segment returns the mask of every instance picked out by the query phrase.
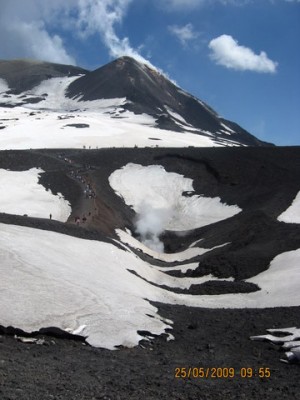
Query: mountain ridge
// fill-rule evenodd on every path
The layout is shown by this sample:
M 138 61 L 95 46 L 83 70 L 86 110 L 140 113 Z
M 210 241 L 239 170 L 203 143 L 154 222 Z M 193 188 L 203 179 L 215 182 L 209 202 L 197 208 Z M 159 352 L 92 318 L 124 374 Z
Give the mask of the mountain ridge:
M 273 146 L 273 144 L 261 141 L 236 123 L 220 116 L 213 108 L 195 96 L 182 89 L 158 71 L 127 56 L 123 56 L 93 71 L 88 71 L 79 67 L 32 60 L 0 60 L 0 80 L 4 80 L 0 89 L 1 95 L 0 106 L 5 107 L 22 106 L 28 104 L 35 104 L 35 108 L 48 109 L 45 101 L 50 95 L 54 102 L 57 95 L 57 80 L 55 85 L 51 86 L 52 78 L 62 78 L 60 85 L 63 95 L 63 104 L 67 104 L 73 101 L 72 108 L 65 109 L 66 113 L 77 108 L 84 113 L 87 105 L 94 101 L 113 100 L 117 99 L 118 105 L 113 105 L 105 113 L 114 118 L 130 119 L 130 115 L 140 115 L 150 116 L 158 136 L 160 130 L 174 132 L 174 140 L 177 132 L 187 135 L 178 139 L 183 143 L 190 143 L 190 136 L 203 138 L 202 142 L 220 146 Z M 99 105 L 98 111 L 100 120 L 103 106 Z M 196 138 L 197 146 L 201 147 L 201 140 Z M 39 85 L 44 86 L 39 91 Z
M 55 77 L 72 76 L 88 72 L 87 70 L 75 66 L 28 59 L 16 59 L 14 60 L 0 60 L 0 78 L 5 79 L 10 88 L 14 93 L 19 94 L 25 91 L 29 90 L 38 85 L 44 80 Z
M 77 79 L 70 84 L 66 93 L 69 98 L 76 98 L 80 101 L 89 101 L 103 98 L 126 97 L 128 101 L 124 108 L 137 114 L 145 113 L 154 117 L 159 128 L 182 132 L 188 129 L 200 130 L 202 135 L 206 136 L 208 131 L 215 134 L 217 140 L 227 140 L 228 136 L 244 145 L 271 145 L 261 141 L 235 123 L 218 116 L 217 112 L 208 105 L 174 84 L 162 74 L 146 65 L 140 63 L 129 57 L 121 57 Z M 232 128 L 228 127 L 226 123 L 231 124 Z

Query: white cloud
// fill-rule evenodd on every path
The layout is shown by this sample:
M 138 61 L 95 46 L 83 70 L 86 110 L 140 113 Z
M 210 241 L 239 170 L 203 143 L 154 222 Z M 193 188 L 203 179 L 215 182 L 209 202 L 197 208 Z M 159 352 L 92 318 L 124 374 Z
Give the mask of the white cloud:
M 31 58 L 55 62 L 70 64 L 75 64 L 75 60 L 68 52 L 65 48 L 62 38 L 56 34 L 50 34 L 47 30 L 45 23 L 45 16 L 50 14 L 51 9 L 49 5 L 41 9 L 41 3 L 34 0 L 30 0 L 23 2 L 16 0 L 9 0 L 11 1 L 1 3 L 0 30 L 0 54 L 1 58 Z M 59 2 L 54 0 L 52 6 L 59 6 Z
M 199 33 L 195 31 L 193 26 L 190 22 L 184 26 L 173 25 L 168 27 L 168 30 L 180 41 L 183 46 L 186 46 L 188 42 L 189 42 L 198 38 L 199 37 Z
M 246 70 L 264 73 L 275 73 L 278 63 L 271 60 L 264 51 L 261 51 L 259 55 L 255 54 L 252 49 L 239 45 L 237 41 L 232 36 L 224 34 L 210 41 L 209 46 L 211 52 L 210 57 L 218 64 L 226 67 L 230 69 L 241 70 Z
M 10 42 L 15 40 L 18 44 L 17 48 L 21 49 L 19 53 L 15 53 L 14 55 L 19 57 L 21 55 L 25 57 L 60 63 L 71 64 L 76 64 L 75 59 L 67 53 L 62 40 L 60 36 L 56 35 L 51 36 L 45 29 L 42 23 L 34 22 L 32 23 L 21 22 L 10 25 L 5 31 L 10 35 Z
M 121 24 L 127 12 L 128 7 L 134 0 L 52 0 L 48 2 L 42 2 L 38 0 L 11 0 L 7 2 L 0 0 L 0 58 L 15 58 L 26 57 L 64 63 L 75 63 L 74 59 L 67 49 L 61 37 L 63 31 L 86 40 L 90 35 L 98 34 L 100 39 L 108 49 L 111 56 L 116 57 L 127 55 L 133 57 L 139 61 L 145 63 L 153 68 L 155 67 L 139 53 L 142 43 L 137 50 L 132 47 L 128 37 L 120 38 L 116 32 L 116 27 Z M 61 35 L 49 33 L 58 31 Z

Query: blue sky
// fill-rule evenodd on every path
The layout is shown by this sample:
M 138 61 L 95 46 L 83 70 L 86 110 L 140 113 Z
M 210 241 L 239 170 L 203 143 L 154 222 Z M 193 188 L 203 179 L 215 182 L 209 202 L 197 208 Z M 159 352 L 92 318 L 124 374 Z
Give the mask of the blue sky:
M 131 55 L 160 69 L 181 87 L 209 104 L 223 117 L 234 121 L 259 138 L 280 145 L 300 145 L 300 54 L 299 49 L 300 27 L 300 0 L 63 0 L 53 0 L 49 3 L 42 0 L 0 0 L 0 59 L 31 58 L 56 62 L 76 64 L 92 70 L 122 55 Z

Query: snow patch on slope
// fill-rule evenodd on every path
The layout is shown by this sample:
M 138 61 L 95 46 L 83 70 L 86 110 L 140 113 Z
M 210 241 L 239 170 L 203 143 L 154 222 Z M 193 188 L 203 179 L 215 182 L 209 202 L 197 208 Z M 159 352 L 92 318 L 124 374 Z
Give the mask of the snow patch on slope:
M 283 222 L 290 223 L 300 223 L 300 192 L 298 192 L 290 207 L 280 215 L 278 216 L 278 220 Z
M 220 121 L 220 125 L 224 127 L 228 134 L 229 131 L 229 134 L 233 133 L 237 133 L 232 129 L 228 127 L 228 126 L 221 122 Z
M 284 362 L 300 363 L 300 329 L 294 327 L 289 328 L 277 329 L 267 329 L 268 334 L 265 335 L 253 336 L 250 337 L 251 340 L 265 341 L 269 341 L 275 344 L 280 344 L 283 350 L 289 350 L 285 352 L 286 360 L 280 360 Z M 285 337 L 281 335 L 285 333 Z M 280 334 L 280 336 L 276 336 L 276 334 Z
M 187 122 L 182 116 L 175 112 L 169 107 L 166 105 L 164 106 L 167 111 L 175 120 L 179 121 L 183 124 L 193 128 L 193 126 L 191 124 L 187 123 Z
M 211 249 L 196 247 L 191 247 L 183 251 L 175 253 L 164 253 L 156 251 L 146 245 L 133 237 L 128 233 L 117 228 L 116 232 L 122 243 L 127 244 L 134 248 L 142 251 L 146 254 L 157 260 L 159 260 L 171 263 L 172 262 L 179 262 L 189 260 L 193 258 L 203 254 L 216 248 L 225 246 L 228 244 L 224 244 L 220 246 L 217 246 Z M 185 270 L 185 266 L 181 265 L 180 268 L 183 272 Z M 190 269 L 192 264 L 189 264 L 187 269 Z M 174 267 L 170 268 L 174 270 Z
M 78 79 L 78 76 L 74 77 L 52 78 L 51 79 L 43 81 L 40 85 L 31 90 L 32 93 L 37 96 L 42 96 L 45 92 L 49 95 L 42 101 L 35 106 L 30 105 L 30 108 L 43 108 L 48 110 L 59 111 L 86 110 L 100 111 L 114 107 L 119 107 L 126 103 L 126 98 L 106 99 L 80 102 L 80 96 L 76 99 L 67 98 L 65 94 L 68 87 L 74 80 Z
M 40 174 L 44 172 L 42 169 L 33 168 L 26 171 L 11 171 L 0 169 L 0 185 L 1 189 L 0 204 L 0 212 L 19 215 L 23 215 L 25 214 L 31 217 L 44 218 L 49 218 L 49 215 L 52 214 L 52 218 L 59 221 L 64 222 L 67 220 L 71 212 L 70 204 L 65 200 L 61 194 L 55 195 L 48 191 L 41 185 L 38 182 Z

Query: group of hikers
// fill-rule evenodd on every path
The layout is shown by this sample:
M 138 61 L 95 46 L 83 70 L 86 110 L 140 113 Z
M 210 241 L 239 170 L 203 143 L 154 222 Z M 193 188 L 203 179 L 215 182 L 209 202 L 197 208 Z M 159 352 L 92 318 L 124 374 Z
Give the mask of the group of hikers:
M 87 218 L 85 214 L 84 213 L 82 218 L 78 217 L 80 216 L 75 216 L 74 219 L 75 224 L 78 225 L 82 222 L 83 223 L 85 223 L 87 220 Z M 90 213 L 89 211 L 88 216 L 91 216 L 91 212 Z
M 77 171 L 71 170 L 70 173 L 70 175 L 72 178 L 77 180 L 84 185 L 84 189 L 83 192 L 85 196 L 85 198 L 90 198 L 88 199 L 96 198 L 96 194 L 91 185 L 89 181 L 84 176 L 79 173 L 82 171 Z
M 96 194 L 91 185 L 91 184 L 87 178 L 87 177 L 82 175 L 80 170 L 78 171 L 71 170 L 70 172 L 70 176 L 74 179 L 78 180 L 80 183 L 84 185 L 84 187 L 83 191 L 85 199 L 94 199 L 96 198 Z M 87 217 L 84 213 L 81 219 L 79 216 L 75 216 L 74 219 L 75 224 L 78 225 L 81 223 L 85 223 L 87 221 Z M 91 216 L 91 210 L 88 214 L 88 216 Z
M 81 183 L 84 187 L 83 191 L 85 199 L 94 199 L 96 198 L 96 194 L 92 187 L 92 186 L 88 178 L 87 174 L 83 174 L 86 170 L 90 170 L 92 166 L 88 165 L 84 165 L 84 169 L 73 169 L 69 171 L 69 175 L 71 178 L 76 180 Z M 87 217 L 91 217 L 91 211 L 89 211 L 87 215 L 85 214 L 81 217 L 77 215 L 74 217 L 74 221 L 76 225 L 78 225 L 87 221 Z M 67 157 L 66 157 L 64 153 L 58 155 L 59 158 L 69 164 L 74 164 L 74 161 Z M 50 218 L 51 220 L 52 216 L 50 213 Z

